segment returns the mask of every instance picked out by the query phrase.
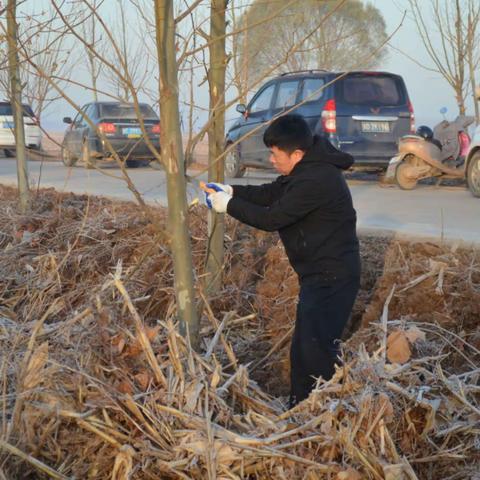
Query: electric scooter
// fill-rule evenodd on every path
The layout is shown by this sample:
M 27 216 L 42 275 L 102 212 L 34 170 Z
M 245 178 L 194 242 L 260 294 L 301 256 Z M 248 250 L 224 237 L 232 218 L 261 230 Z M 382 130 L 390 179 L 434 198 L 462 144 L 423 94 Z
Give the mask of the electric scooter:
M 461 115 L 452 122 L 443 119 L 432 131 L 429 127 L 422 126 L 417 129 L 417 134 L 404 136 L 399 141 L 399 154 L 391 159 L 386 174 L 386 181 L 394 179 L 400 188 L 406 190 L 413 190 L 420 180 L 433 177 L 440 178 L 465 178 L 466 171 L 465 158 L 468 153 L 471 140 L 467 130 L 468 126 L 474 122 L 474 117 Z

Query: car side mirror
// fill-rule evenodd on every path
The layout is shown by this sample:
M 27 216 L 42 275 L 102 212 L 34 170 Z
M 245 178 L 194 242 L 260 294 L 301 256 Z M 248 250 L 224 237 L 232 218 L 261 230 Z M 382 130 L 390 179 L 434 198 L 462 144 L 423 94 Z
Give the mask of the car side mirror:
M 68 124 L 72 124 L 73 122 L 71 117 L 64 117 L 63 120 L 64 123 Z
M 245 114 L 247 110 L 245 105 L 243 104 L 238 104 L 236 107 L 236 111 L 244 115 Z

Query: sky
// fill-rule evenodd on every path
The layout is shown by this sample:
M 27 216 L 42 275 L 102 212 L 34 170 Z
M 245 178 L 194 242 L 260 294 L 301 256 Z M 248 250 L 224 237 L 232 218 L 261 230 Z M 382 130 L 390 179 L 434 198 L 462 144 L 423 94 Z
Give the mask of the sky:
M 378 69 L 400 74 L 404 78 L 415 112 L 417 125 L 427 124 L 432 126 L 443 118 L 439 111 L 443 107 L 448 107 L 447 118 L 454 118 L 457 114 L 457 109 L 452 89 L 438 73 L 427 70 L 419 65 L 433 66 L 421 42 L 413 21 L 407 16 L 398 30 L 394 35 L 390 42 L 394 48 L 389 48 L 389 53 L 383 63 Z M 373 4 L 380 10 L 386 22 L 388 34 L 392 34 L 399 26 L 402 21 L 407 4 L 407 0 L 363 0 L 367 3 Z M 63 130 L 64 126 L 61 121 L 64 116 L 74 116 L 75 112 L 65 101 L 59 101 L 46 112 L 41 121 L 47 129 Z M 197 101 L 200 107 L 208 107 L 208 96 L 206 82 L 201 86 L 197 85 L 202 82 L 200 77 L 195 80 L 195 89 L 197 93 Z M 91 95 L 84 89 L 77 87 L 71 87 L 68 92 L 78 104 L 83 104 L 92 100 Z M 73 71 L 75 80 L 88 82 L 88 77 L 85 69 L 80 64 L 80 57 Z M 116 0 L 105 0 L 104 14 L 109 18 L 116 18 Z M 27 0 L 27 4 L 32 8 L 38 8 L 40 4 L 48 3 L 48 0 Z M 233 108 L 226 112 L 227 126 L 238 115 Z M 469 100 L 467 113 L 473 113 L 473 104 Z M 183 81 L 181 88 L 188 88 L 188 82 Z M 414 57 L 416 62 L 412 61 L 408 56 Z M 151 78 L 154 86 L 156 80 Z

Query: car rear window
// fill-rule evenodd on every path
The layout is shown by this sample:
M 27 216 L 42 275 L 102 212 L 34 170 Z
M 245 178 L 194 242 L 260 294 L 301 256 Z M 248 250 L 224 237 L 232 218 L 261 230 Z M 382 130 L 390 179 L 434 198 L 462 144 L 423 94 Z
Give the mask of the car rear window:
M 340 81 L 338 86 L 340 89 L 340 95 L 344 103 L 348 104 L 357 105 L 390 106 L 397 106 L 405 104 L 406 101 L 401 82 L 394 77 L 386 75 L 358 75 L 348 76 Z
M 137 119 L 137 113 L 134 106 L 130 105 L 113 104 L 111 105 L 101 105 L 101 117 L 106 118 Z M 139 109 L 143 118 L 157 119 L 158 117 L 154 110 L 148 105 L 140 104 Z
M 0 115 L 11 116 L 13 115 L 12 107 L 11 104 L 0 104 Z M 34 113 L 30 106 L 28 105 L 23 105 L 23 111 L 24 115 L 30 117 L 34 117 Z

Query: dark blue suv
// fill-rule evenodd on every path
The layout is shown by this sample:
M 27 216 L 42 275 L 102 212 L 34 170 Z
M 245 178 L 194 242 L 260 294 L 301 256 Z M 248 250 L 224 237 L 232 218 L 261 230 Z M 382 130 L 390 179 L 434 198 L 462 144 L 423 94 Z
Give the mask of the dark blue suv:
M 355 166 L 387 167 L 389 160 L 397 153 L 397 142 L 400 137 L 415 132 L 413 109 L 403 79 L 399 76 L 391 73 L 370 71 L 342 73 L 316 70 L 283 74 L 269 81 L 262 86 L 247 106 L 241 104 L 237 106 L 237 111 L 242 115 L 228 131 L 226 140 L 227 146 L 238 141 L 237 145 L 225 157 L 225 175 L 232 177 L 241 177 L 247 167 L 262 168 L 271 168 L 268 151 L 263 143 L 263 134 L 271 120 L 294 107 L 293 113 L 301 114 L 308 122 L 312 130 L 316 134 L 327 136 L 336 147 L 355 156 Z

